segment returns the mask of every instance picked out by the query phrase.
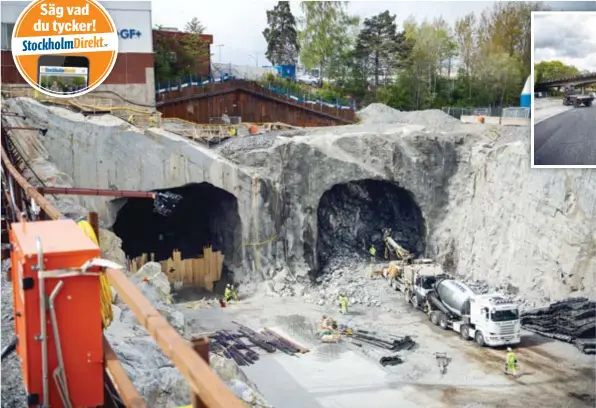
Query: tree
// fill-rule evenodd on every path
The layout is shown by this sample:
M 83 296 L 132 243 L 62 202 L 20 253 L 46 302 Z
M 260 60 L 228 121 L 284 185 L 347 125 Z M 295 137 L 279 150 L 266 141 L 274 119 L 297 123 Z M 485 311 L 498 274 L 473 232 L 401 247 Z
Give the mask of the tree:
M 574 66 L 565 64 L 557 59 L 553 61 L 543 61 L 534 65 L 534 71 L 535 83 L 559 79 L 563 78 L 574 77 L 580 75 L 579 69 Z
M 397 61 L 405 50 L 405 37 L 403 33 L 398 33 L 395 21 L 395 15 L 391 15 L 387 10 L 375 16 L 364 20 L 364 25 L 358 36 L 356 44 L 356 54 L 363 59 L 365 66 L 374 77 L 374 87 L 378 89 L 380 77 L 386 78 L 396 66 Z
M 279 1 L 277 5 L 271 10 L 267 10 L 267 22 L 268 26 L 262 33 L 267 43 L 266 58 L 274 65 L 292 65 L 296 63 L 300 49 L 298 42 L 298 33 L 296 27 L 296 22 L 290 8 L 289 2 L 285 1 Z
M 193 17 L 193 19 L 186 23 L 185 26 L 184 31 L 187 33 L 203 34 L 205 29 L 203 25 L 200 22 L 197 17 Z
M 301 6 L 304 16 L 304 26 L 300 33 L 300 60 L 308 68 L 318 67 L 322 78 L 329 65 L 330 61 L 348 47 L 350 30 L 358 24 L 358 18 L 349 16 L 346 11 L 347 2 L 336 1 L 302 1 Z
M 170 79 L 179 77 L 183 75 L 194 74 L 198 72 L 202 65 L 209 63 L 209 48 L 201 36 L 205 29 L 196 17 L 185 24 L 185 31 L 182 33 L 178 32 L 164 31 L 161 26 L 157 26 L 153 34 L 154 40 L 154 56 L 156 76 L 157 80 L 164 79 Z

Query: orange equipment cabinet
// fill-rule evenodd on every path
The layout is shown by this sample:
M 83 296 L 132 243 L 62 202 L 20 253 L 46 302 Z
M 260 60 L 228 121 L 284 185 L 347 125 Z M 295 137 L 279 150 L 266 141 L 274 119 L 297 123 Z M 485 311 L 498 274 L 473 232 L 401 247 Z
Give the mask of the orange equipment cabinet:
M 88 274 L 81 274 L 81 267 L 84 263 L 100 256 L 100 249 L 73 220 L 65 220 L 13 223 L 10 231 L 13 296 L 16 334 L 18 338 L 17 353 L 20 357 L 28 406 L 50 406 L 54 408 L 65 407 L 64 399 L 69 400 L 72 407 L 93 407 L 102 406 L 104 402 L 104 382 L 100 282 L 96 269 L 90 269 Z M 42 280 L 38 279 L 38 240 L 43 254 Z M 45 300 L 45 316 L 42 317 L 41 288 L 43 284 Z M 45 343 L 43 339 L 40 316 L 45 322 Z M 44 404 L 44 390 L 47 386 L 48 400 Z M 47 377 L 44 377 L 44 360 L 47 361 Z M 45 359 L 43 351 L 44 342 L 47 352 Z M 63 396 L 65 389 L 68 395 Z

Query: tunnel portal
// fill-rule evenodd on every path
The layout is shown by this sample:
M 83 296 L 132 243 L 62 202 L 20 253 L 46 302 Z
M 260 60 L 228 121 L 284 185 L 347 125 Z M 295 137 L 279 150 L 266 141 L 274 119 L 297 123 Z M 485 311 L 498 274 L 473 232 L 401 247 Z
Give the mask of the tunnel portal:
M 389 181 L 366 179 L 336 185 L 322 195 L 318 206 L 317 259 L 319 271 L 327 265 L 330 260 L 336 257 L 363 258 L 370 256 L 368 250 L 373 244 L 377 251 L 377 259 L 381 259 L 384 253 L 383 228 L 392 228 L 392 238 L 406 249 L 415 254 L 422 254 L 425 249 L 425 225 L 421 210 L 410 192 Z
M 161 215 L 154 211 L 153 199 L 130 198 L 118 212 L 113 228 L 114 233 L 122 239 L 122 249 L 130 259 L 144 254 L 154 253 L 156 261 L 167 260 L 172 254 L 173 250 L 181 251 L 182 258 L 194 258 L 202 255 L 204 246 L 211 245 L 214 251 L 221 251 L 225 257 L 224 264 L 231 265 L 241 260 L 241 221 L 239 216 L 237 199 L 230 193 L 207 183 L 195 183 L 179 187 L 160 191 L 167 191 L 182 196 L 181 200 L 172 209 L 171 214 L 167 216 Z

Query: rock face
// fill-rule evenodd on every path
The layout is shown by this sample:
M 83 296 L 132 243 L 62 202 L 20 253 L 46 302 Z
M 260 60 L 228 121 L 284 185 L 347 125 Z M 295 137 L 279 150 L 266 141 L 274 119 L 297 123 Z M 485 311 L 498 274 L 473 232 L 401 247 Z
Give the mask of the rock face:
M 15 109 L 22 109 L 33 122 L 49 129 L 42 143 L 61 170 L 72 176 L 78 187 L 146 190 L 177 187 L 194 182 L 205 182 L 233 194 L 237 198 L 243 244 L 239 264 L 233 265 L 238 279 L 272 278 L 286 264 L 296 280 L 319 272 L 322 261 L 338 253 L 366 257 L 370 243 L 382 250 L 380 227 L 392 228 L 399 244 L 439 260 L 447 271 L 498 285 L 508 285 L 537 304 L 559 299 L 571 294 L 594 296 L 596 289 L 593 272 L 596 265 L 596 170 L 530 169 L 530 128 L 462 124 L 438 111 L 398 112 L 373 106 L 360 125 L 297 131 L 230 140 L 213 150 L 162 130 L 141 131 L 116 120 L 89 118 L 60 109 L 44 107 L 28 99 L 9 101 Z M 115 218 L 114 206 L 107 212 L 105 202 L 91 197 L 84 204 L 100 210 L 108 226 Z M 266 286 L 285 290 L 279 281 Z M 333 189 L 344 191 L 334 196 Z M 379 194 L 385 189 L 392 194 Z M 341 201 L 353 203 L 347 207 Z

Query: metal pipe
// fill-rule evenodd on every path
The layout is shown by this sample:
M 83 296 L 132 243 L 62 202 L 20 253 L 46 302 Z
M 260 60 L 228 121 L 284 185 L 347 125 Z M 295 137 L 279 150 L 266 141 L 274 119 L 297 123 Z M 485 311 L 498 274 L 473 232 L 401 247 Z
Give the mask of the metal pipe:
M 52 194 L 75 195 L 98 196 L 123 197 L 130 198 L 150 198 L 154 199 L 158 193 L 153 192 L 149 192 L 126 190 L 97 189 L 77 188 L 53 187 L 40 187 L 36 190 L 43 194 Z
M 47 344 L 46 321 L 46 309 L 45 282 L 43 274 L 44 269 L 43 256 L 43 252 L 41 238 L 37 235 L 36 240 L 38 259 L 37 269 L 40 298 L 39 300 L 40 304 L 40 321 L 41 331 L 39 340 L 41 341 L 42 363 L 43 400 L 43 407 L 49 407 L 49 388 L 48 365 Z
M 51 219 L 60 219 L 63 215 L 51 203 L 32 186 L 26 180 L 11 163 L 6 152 L 2 146 L 1 151 L 1 156 L 3 164 L 10 175 L 16 181 L 29 197 L 34 199 L 41 208 Z
M 69 395 L 67 379 L 65 373 L 65 369 L 61 345 L 60 336 L 58 328 L 58 324 L 55 307 L 55 299 L 62 288 L 64 283 L 61 279 L 52 292 L 49 299 L 49 305 L 55 345 L 58 363 L 57 374 L 54 374 L 58 377 L 57 386 L 61 394 L 65 408 L 71 408 L 72 406 Z

